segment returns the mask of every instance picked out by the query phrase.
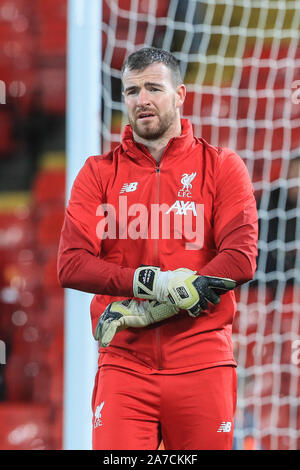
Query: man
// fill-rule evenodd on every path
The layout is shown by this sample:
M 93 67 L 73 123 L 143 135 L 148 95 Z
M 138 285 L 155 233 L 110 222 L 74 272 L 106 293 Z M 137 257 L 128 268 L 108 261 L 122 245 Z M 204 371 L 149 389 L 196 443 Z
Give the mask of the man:
M 91 302 L 91 315 L 94 335 L 100 342 L 99 366 L 93 396 L 93 449 L 157 449 L 162 438 L 166 449 L 231 449 L 233 436 L 233 422 L 236 403 L 236 363 L 232 352 L 231 329 L 235 308 L 233 287 L 251 279 L 255 273 L 257 248 L 257 210 L 249 175 L 240 157 L 230 150 L 215 147 L 193 136 L 191 122 L 181 118 L 180 112 L 186 95 L 177 60 L 168 52 L 153 48 L 144 48 L 128 56 L 122 69 L 123 94 L 130 124 L 124 128 L 121 145 L 104 155 L 89 157 L 75 180 L 61 236 L 58 263 L 59 278 L 62 286 L 96 294 Z

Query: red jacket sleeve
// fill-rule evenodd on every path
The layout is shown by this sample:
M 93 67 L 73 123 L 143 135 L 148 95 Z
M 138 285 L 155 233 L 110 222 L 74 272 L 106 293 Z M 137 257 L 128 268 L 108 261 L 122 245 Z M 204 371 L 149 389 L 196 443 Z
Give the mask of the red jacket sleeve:
M 215 243 L 218 253 L 208 264 L 199 271 L 200 274 L 224 277 L 234 279 L 239 285 L 252 279 L 256 270 L 258 227 L 258 219 L 256 203 L 254 192 L 247 168 L 242 160 L 239 156 L 228 149 L 223 149 L 220 156 L 220 165 L 216 177 L 216 190 L 214 210 L 214 227 Z
M 97 220 L 96 215 L 97 209 L 102 202 L 102 190 L 97 168 L 93 163 L 93 157 L 90 157 L 80 171 L 74 182 L 61 234 L 58 253 L 58 278 L 61 286 L 95 294 L 116 295 L 130 297 L 134 296 L 132 288 L 134 269 L 121 266 L 101 259 L 101 241 L 97 236 Z

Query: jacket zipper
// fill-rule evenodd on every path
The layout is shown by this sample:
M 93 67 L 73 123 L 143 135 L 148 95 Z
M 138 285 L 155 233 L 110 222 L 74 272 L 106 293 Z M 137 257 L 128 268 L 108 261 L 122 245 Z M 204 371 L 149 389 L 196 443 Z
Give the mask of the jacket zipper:
M 158 359 L 158 369 L 162 371 L 162 353 L 161 349 L 160 332 L 160 326 L 158 325 L 155 330 L 156 338 L 157 357 Z M 157 164 L 155 170 L 156 174 L 155 177 L 156 181 L 155 188 L 155 203 L 159 204 L 160 177 L 160 169 L 159 164 Z M 160 266 L 159 265 L 159 251 L 158 247 L 159 241 L 159 237 L 153 240 L 154 246 L 153 251 L 154 265 Z
M 155 203 L 159 205 L 160 201 L 160 195 L 159 197 L 160 189 L 160 173 L 162 165 L 162 160 L 170 146 L 175 139 L 173 137 L 169 142 L 160 160 L 160 162 L 156 163 L 155 171 L 156 175 L 155 194 L 156 195 L 155 199 Z M 161 343 L 161 337 L 160 333 L 162 328 L 158 325 L 155 330 L 156 338 L 156 343 L 158 363 L 158 370 L 163 370 L 162 363 L 163 361 Z M 154 240 L 154 247 L 153 251 L 154 265 L 160 266 L 159 251 L 159 237 Z
M 155 162 L 153 158 L 147 151 L 145 147 L 147 158 L 151 159 L 155 165 L 155 203 L 159 204 L 160 200 L 159 194 L 160 186 L 160 174 L 162 163 L 163 158 L 170 146 L 176 138 L 172 138 L 168 143 L 159 162 Z M 157 354 L 157 358 L 158 370 L 163 370 L 162 363 L 162 355 L 160 335 L 160 328 L 159 324 L 155 329 L 156 344 Z M 153 263 L 155 266 L 159 266 L 159 249 L 158 251 L 159 238 L 154 240 L 153 253 Z

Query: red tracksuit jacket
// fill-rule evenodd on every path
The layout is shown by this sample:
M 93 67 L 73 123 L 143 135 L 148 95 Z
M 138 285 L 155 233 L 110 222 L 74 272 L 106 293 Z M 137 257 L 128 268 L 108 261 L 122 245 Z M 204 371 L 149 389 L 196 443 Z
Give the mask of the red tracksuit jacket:
M 229 149 L 214 147 L 202 139 L 194 137 L 191 122 L 182 118 L 182 135 L 170 140 L 158 164 L 146 148 L 134 141 L 130 126 L 125 127 L 121 143 L 115 150 L 103 155 L 88 158 L 74 182 L 62 230 L 58 256 L 58 276 L 62 286 L 96 294 L 91 303 L 92 327 L 94 331 L 99 316 L 111 301 L 133 297 L 132 282 L 135 269 L 142 264 L 160 266 L 162 270 L 172 270 L 183 267 L 195 270 L 200 274 L 233 278 L 239 285 L 253 278 L 256 266 L 258 225 L 256 204 L 248 172 L 241 158 Z M 116 335 L 108 348 L 100 348 L 99 364 L 115 364 L 148 373 L 177 373 L 226 364 L 235 365 L 231 336 L 232 324 L 236 307 L 234 291 L 222 295 L 219 305 L 211 305 L 200 317 L 193 319 L 184 311 L 169 319 L 145 328 L 124 330 Z

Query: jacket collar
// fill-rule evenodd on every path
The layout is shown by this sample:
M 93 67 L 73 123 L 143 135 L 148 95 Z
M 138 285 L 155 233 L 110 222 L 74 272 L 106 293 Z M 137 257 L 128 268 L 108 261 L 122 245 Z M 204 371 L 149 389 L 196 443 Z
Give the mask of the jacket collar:
M 187 119 L 182 118 L 181 121 L 182 131 L 181 135 L 170 140 L 167 147 L 167 152 L 168 156 L 177 154 L 181 154 L 189 150 L 194 143 L 194 139 L 193 130 L 191 122 Z M 124 151 L 129 155 L 136 159 L 143 158 L 151 156 L 147 149 L 144 145 L 139 144 L 134 140 L 133 135 L 132 129 L 130 125 L 126 125 L 123 131 L 122 136 L 122 140 L 121 144 Z

